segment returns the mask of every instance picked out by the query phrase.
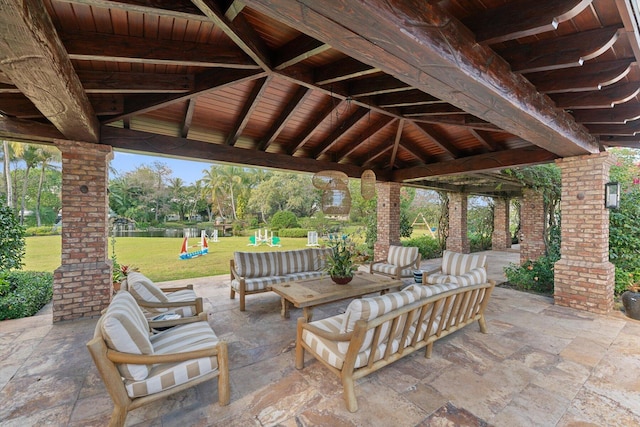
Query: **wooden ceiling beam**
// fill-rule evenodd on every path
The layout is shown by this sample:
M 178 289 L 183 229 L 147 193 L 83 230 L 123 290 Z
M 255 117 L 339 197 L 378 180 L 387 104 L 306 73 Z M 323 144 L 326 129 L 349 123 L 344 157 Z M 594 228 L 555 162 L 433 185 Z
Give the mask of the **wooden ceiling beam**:
M 127 99 L 123 113 L 102 121 L 103 124 L 111 123 L 126 117 L 150 111 L 178 102 L 185 101 L 191 98 L 228 87 L 232 85 L 247 81 L 258 79 L 265 76 L 266 72 L 259 70 L 237 70 L 230 74 L 228 70 L 216 69 L 212 69 L 196 76 L 195 85 L 194 90 L 184 94 L 174 94 L 166 95 L 160 94 L 142 95 Z
M 242 110 L 239 114 L 236 122 L 232 130 L 229 134 L 226 140 L 226 145 L 234 146 L 247 125 L 252 113 L 254 112 L 257 106 L 268 86 L 268 84 L 272 77 L 268 76 L 256 80 L 248 96 L 244 102 Z
M 616 136 L 608 135 L 606 136 L 601 136 L 600 139 L 601 144 L 611 147 L 622 147 L 640 149 L 640 136 Z
M 149 73 L 122 72 L 87 71 L 79 70 L 77 74 L 84 88 L 86 93 L 183 93 L 194 89 L 194 76 L 190 74 L 171 74 Z
M 286 44 L 276 52 L 275 51 L 274 69 L 281 70 L 301 62 L 307 59 L 331 49 L 331 46 L 303 34 Z
M 237 69 L 255 69 L 259 68 L 250 57 L 240 50 L 231 46 L 226 48 L 202 43 L 179 41 L 168 43 L 164 40 L 159 40 L 100 33 L 82 32 L 84 33 L 63 34 L 62 40 L 71 59 L 93 61 L 124 62 L 146 64 L 158 64 L 209 67 L 221 67 Z
M 369 112 L 366 108 L 358 107 L 351 115 L 341 122 L 337 123 L 333 131 L 316 147 L 314 147 L 313 152 L 309 157 L 317 159 L 323 154 L 325 153 L 334 145 L 359 121 Z
M 186 141 L 182 138 L 168 136 L 107 126 L 102 126 L 100 143 L 110 145 L 115 148 L 137 152 L 151 153 L 219 162 L 225 162 L 257 167 L 289 170 L 313 173 L 329 169 L 344 171 L 350 177 L 359 179 L 366 168 L 355 165 L 342 164 L 302 157 L 296 157 L 294 162 L 290 155 L 266 152 L 262 152 L 229 146 L 225 144 L 215 144 L 193 140 Z M 388 179 L 389 174 L 384 171 L 375 170 L 376 175 L 379 180 L 384 181 Z
M 443 103 L 439 103 L 439 104 L 408 106 L 401 109 L 402 115 L 406 117 L 420 117 L 425 116 L 448 115 L 460 114 L 463 115 L 468 113 L 463 110 L 450 104 Z
M 195 110 L 196 100 L 195 98 L 191 98 L 188 102 L 181 128 L 181 138 L 187 138 L 192 123 L 193 115 Z
M 311 138 L 320 125 L 335 111 L 341 106 L 342 102 L 335 104 L 333 99 L 330 99 L 325 105 L 316 112 L 313 119 L 309 121 L 307 125 L 295 139 L 296 143 L 287 149 L 288 154 L 293 155 L 305 145 Z
M 258 151 L 265 151 L 276 139 L 296 111 L 297 107 L 305 101 L 311 93 L 311 90 L 301 85 L 289 101 L 287 103 L 276 119 L 267 133 L 260 141 L 257 146 Z
M 379 73 L 379 69 L 375 68 L 349 57 L 339 60 L 327 65 L 314 70 L 314 80 L 316 85 L 326 85 L 363 76 Z
M 336 158 L 340 160 L 351 155 L 356 150 L 360 147 L 361 144 L 366 144 L 369 139 L 374 136 L 382 130 L 395 123 L 398 119 L 388 116 L 383 116 L 370 125 L 369 124 L 363 134 L 355 141 L 336 154 Z
M 570 109 L 612 108 L 614 105 L 626 103 L 637 96 L 640 92 L 640 84 L 636 82 L 619 83 L 598 91 L 582 92 L 573 92 L 549 95 L 556 103 L 559 108 Z
M 558 158 L 558 156 L 543 149 L 538 147 L 527 147 L 517 149 L 488 153 L 456 159 L 448 161 L 420 166 L 403 170 L 394 171 L 391 176 L 391 180 L 397 182 L 401 182 L 418 180 L 430 176 L 441 176 L 461 174 L 470 172 L 493 171 L 526 164 L 530 165 L 551 162 Z
M 547 71 L 565 68 L 581 66 L 585 61 L 596 58 L 611 48 L 617 40 L 620 33 L 619 27 L 607 27 L 581 32 L 555 38 L 542 40 L 522 45 L 516 45 L 502 49 L 497 49 L 496 52 L 510 64 L 512 71 L 524 74 L 529 73 Z
M 591 0 L 519 0 L 503 4 L 497 7 L 485 10 L 463 19 L 463 23 L 474 32 L 478 43 L 491 44 L 539 34 L 544 32 L 556 30 L 559 23 L 566 21 L 574 17 L 591 4 Z
M 405 119 L 399 119 L 396 133 L 393 144 L 392 152 L 390 158 L 388 166 L 389 169 L 393 169 L 394 165 L 395 165 L 396 161 L 397 154 L 405 124 Z
M 630 121 L 640 119 L 640 103 L 636 102 L 628 102 L 620 105 L 616 105 L 612 108 L 594 109 L 585 109 L 573 111 L 572 113 L 578 123 L 589 124 L 624 124 Z
M 421 153 L 416 152 L 415 147 L 410 147 L 405 144 L 401 142 L 399 146 L 405 151 L 409 153 L 412 156 L 419 161 L 420 165 L 424 163 L 424 155 Z
M 22 93 L 26 95 L 42 114 L 68 139 L 96 143 L 99 139 L 100 129 L 98 119 L 49 16 L 42 2 L 35 0 L 1 0 L 0 6 L 0 69 Z
M 436 130 L 425 124 L 419 124 L 414 122 L 414 127 L 424 136 L 428 138 L 431 142 L 435 144 L 453 158 L 457 158 L 461 155 L 460 151 L 454 146 L 448 142 L 443 140 L 443 138 Z
M 34 104 L 29 98 L 20 93 L 18 94 L 4 94 L 0 95 L 0 112 L 8 116 L 26 119 L 44 118 L 43 114 Z M 124 106 L 124 99 L 122 95 L 114 94 L 89 94 L 87 97 L 96 116 L 107 116 L 122 113 Z
M 472 35 L 452 16 L 436 5 L 422 2 L 407 2 L 399 0 L 370 0 L 365 3 L 328 0 L 244 0 L 247 6 L 328 44 L 359 61 L 396 76 L 409 85 L 437 97 L 469 112 L 505 131 L 562 156 L 571 156 L 600 152 L 596 139 L 574 121 L 572 116 L 556 107 L 548 98 L 544 97 L 523 77 L 510 71 L 509 65 L 490 49 L 475 44 Z
M 414 123 L 421 123 L 456 126 L 493 132 L 505 132 L 494 124 L 487 122 L 475 116 L 468 114 L 444 114 L 440 115 L 422 116 L 413 118 Z
M 191 1 L 185 0 L 171 0 L 163 1 L 157 0 L 153 1 L 151 6 L 149 0 L 115 0 L 111 1 L 107 0 L 57 0 L 58 2 L 65 3 L 85 5 L 93 7 L 105 8 L 153 15 L 161 17 L 209 22 L 209 18 L 204 15 Z
M 389 151 L 393 149 L 393 140 L 388 140 L 380 144 L 376 148 L 372 149 L 370 153 L 367 156 L 367 160 L 363 164 L 363 168 L 370 168 L 374 166 L 375 160 L 387 153 Z M 376 178 L 378 179 L 378 174 L 376 171 Z
M 605 136 L 609 135 L 614 136 L 637 136 L 640 132 L 640 120 L 635 120 L 637 121 L 630 122 L 623 125 L 619 124 L 589 124 L 585 125 L 589 130 L 589 131 L 595 135 Z
M 0 139 L 31 143 L 36 142 L 43 142 L 52 143 L 56 139 L 65 139 L 64 135 L 51 124 L 45 124 L 37 121 L 20 119 L 0 116 Z
M 357 80 L 349 83 L 349 95 L 354 98 L 397 92 L 401 92 L 411 90 L 413 89 L 406 84 L 388 75 L 381 75 Z
M 435 104 L 441 104 L 444 102 L 437 98 L 418 90 L 411 90 L 400 92 L 383 94 L 373 97 L 372 102 L 383 108 L 404 107 L 411 106 Z
M 234 17 L 232 21 L 225 17 L 224 12 L 220 10 L 215 0 L 192 0 L 193 3 L 241 49 L 259 66 L 266 71 L 272 69 L 272 62 L 270 58 L 270 51 L 265 43 L 241 14 Z
M 594 63 L 588 63 L 580 67 L 575 67 L 551 71 L 527 74 L 526 78 L 537 87 L 540 92 L 547 93 L 578 92 L 599 90 L 606 86 L 616 83 L 628 75 L 635 60 L 633 57 L 619 60 Z
M 487 150 L 492 151 L 498 151 L 502 149 L 500 145 L 495 142 L 489 133 L 479 130 L 473 129 L 469 129 L 469 133 L 484 146 Z

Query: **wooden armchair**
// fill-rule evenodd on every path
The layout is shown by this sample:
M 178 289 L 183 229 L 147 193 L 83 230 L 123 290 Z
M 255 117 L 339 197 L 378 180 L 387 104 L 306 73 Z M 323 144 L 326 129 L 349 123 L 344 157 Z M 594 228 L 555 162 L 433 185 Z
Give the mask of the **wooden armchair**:
M 228 355 L 226 342 L 220 341 L 206 321 L 206 314 L 177 320 L 154 323 L 152 327 L 177 325 L 160 333 L 150 335 L 150 325 L 133 297 L 127 291 L 119 291 L 98 322 L 93 339 L 86 344 L 108 392 L 114 403 L 114 407 L 109 426 L 124 426 L 127 413 L 131 410 L 214 378 L 218 378 L 218 400 L 221 405 L 228 405 L 230 397 L 228 366 Z
M 146 318 L 152 318 L 162 313 L 169 311 L 174 312 L 184 317 L 188 317 L 195 316 L 203 312 L 203 299 L 197 296 L 193 289 L 193 285 L 188 285 L 180 287 L 161 288 L 141 273 L 133 271 L 129 273 L 126 279 L 121 285 L 121 289 L 130 293 L 134 298 L 142 309 Z
M 427 271 L 423 271 L 422 278 L 422 283 L 429 285 L 444 283 L 453 283 L 462 286 L 470 286 L 488 282 L 487 269 L 487 258 L 485 255 L 473 254 L 464 254 L 446 250 L 443 253 L 442 263 L 441 266 L 435 269 Z
M 418 247 L 408 247 L 391 245 L 386 259 L 378 260 L 371 262 L 369 266 L 369 272 L 389 276 L 399 281 L 402 277 L 413 277 L 413 271 L 419 269 L 421 257 Z

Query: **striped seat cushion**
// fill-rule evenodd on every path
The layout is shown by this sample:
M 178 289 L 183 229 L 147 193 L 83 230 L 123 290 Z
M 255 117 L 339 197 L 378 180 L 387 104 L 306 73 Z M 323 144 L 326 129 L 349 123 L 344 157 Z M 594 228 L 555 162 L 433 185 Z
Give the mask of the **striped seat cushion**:
M 393 264 L 379 263 L 374 263 L 371 267 L 371 273 L 381 273 L 389 275 L 397 275 L 398 266 Z M 401 271 L 401 276 L 404 277 L 409 277 L 407 276 L 413 277 L 413 268 L 406 268 Z
M 324 275 L 325 273 L 321 271 L 304 271 L 306 272 L 302 272 L 291 274 L 287 274 L 287 275 L 283 277 L 288 281 L 302 280 L 312 278 L 320 277 Z
M 113 298 L 102 319 L 101 332 L 104 339 L 110 349 L 125 353 L 149 355 L 155 353 L 149 337 L 149 327 L 144 315 L 131 294 L 125 291 L 120 291 Z M 150 374 L 151 365 L 117 364 L 118 369 L 123 377 L 128 380 L 144 380 Z
M 126 280 L 127 284 L 127 289 L 136 300 L 158 303 L 163 303 L 169 301 L 163 291 L 149 279 L 141 273 L 133 271 L 129 273 Z
M 280 256 L 280 275 L 284 275 L 302 272 L 310 270 L 310 254 L 308 249 L 303 249 L 299 250 L 283 251 L 278 252 Z
M 463 254 L 445 250 L 443 252 L 442 269 L 442 273 L 450 275 L 459 276 L 468 272 L 473 269 L 482 267 L 486 268 L 486 256 L 482 255 L 477 255 Z
M 268 290 L 271 285 L 288 281 L 287 276 L 272 276 L 268 277 L 260 277 L 245 279 L 245 292 L 255 292 L 264 291 Z M 240 288 L 240 280 L 235 279 L 231 281 L 231 286 L 234 290 L 239 292 Z
M 252 278 L 274 276 L 279 276 L 279 264 L 280 264 L 278 252 L 234 252 L 234 257 L 236 269 L 239 275 L 246 278 Z
M 408 266 L 416 261 L 419 252 L 417 247 L 407 247 L 391 245 L 389 248 L 387 259 L 387 264 L 398 266 Z M 413 274 L 411 270 L 411 275 Z
M 338 369 L 342 369 L 344 362 L 346 351 L 341 350 L 339 346 L 345 343 L 348 349 L 348 341 L 342 342 L 333 341 L 318 336 L 307 330 L 303 330 L 302 335 L 302 339 L 318 357 L 324 360 L 332 366 Z M 312 322 L 313 325 L 325 331 L 337 334 L 340 333 L 341 326 L 343 322 L 344 314 L 339 315 Z M 370 347 L 364 351 L 359 352 L 356 358 L 355 369 L 366 365 L 371 351 Z M 374 356 L 376 361 L 382 358 L 386 349 L 386 344 L 381 344 L 376 349 Z M 395 339 L 392 343 L 392 350 L 397 352 L 399 344 L 399 340 Z
M 356 299 L 351 302 L 344 313 L 343 322 L 341 326 L 340 332 L 345 333 L 353 331 L 355 327 L 355 323 L 359 320 L 369 321 L 398 308 L 416 301 L 420 295 L 411 288 L 400 292 L 394 292 L 379 296 Z M 380 336 L 380 340 L 386 339 L 390 333 L 395 336 L 401 332 L 401 328 L 391 331 L 391 322 L 387 322 L 382 325 Z M 372 343 L 374 332 L 373 328 L 367 332 L 360 351 L 364 351 L 370 347 Z M 339 342 L 338 347 L 341 352 L 346 352 L 349 346 L 349 342 Z M 403 322 L 398 323 L 399 327 Z
M 164 390 L 169 389 L 197 378 L 217 369 L 217 357 L 211 356 L 180 362 L 154 365 L 146 379 L 135 381 L 126 381 L 125 385 L 128 395 L 133 398 L 157 393 Z M 219 340 L 207 322 L 196 322 L 174 327 L 151 337 L 151 341 L 155 355 L 179 353 L 210 348 L 216 346 Z
M 436 273 L 428 275 L 425 280 L 427 284 L 452 283 L 462 286 L 468 286 L 485 283 L 488 281 L 486 269 L 483 267 L 475 268 L 464 274 L 458 276 L 440 273 Z
M 189 289 L 185 289 L 166 294 L 169 302 L 192 302 L 196 300 L 197 296 L 193 290 Z M 187 306 L 175 308 L 171 308 L 171 312 L 172 311 L 179 314 L 183 317 L 189 317 L 197 315 L 195 305 L 187 305 Z

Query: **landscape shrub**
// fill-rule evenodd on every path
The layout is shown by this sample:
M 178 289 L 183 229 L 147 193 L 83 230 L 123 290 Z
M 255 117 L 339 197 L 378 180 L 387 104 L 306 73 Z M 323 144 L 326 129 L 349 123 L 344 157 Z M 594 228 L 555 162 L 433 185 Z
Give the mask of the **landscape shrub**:
M 615 266 L 615 293 L 619 295 L 632 285 L 640 283 L 640 257 L 637 250 L 640 246 L 640 190 L 635 186 L 628 191 L 622 193 L 619 209 L 611 210 L 609 220 L 609 254 L 610 260 Z
M 296 215 L 290 211 L 277 211 L 272 217 L 270 221 L 270 227 L 274 229 L 300 228 Z
M 0 272 L 21 268 L 25 249 L 24 229 L 20 224 L 18 219 L 6 204 L 4 197 L 0 197 Z
M 422 259 L 431 259 L 440 257 L 442 253 L 438 240 L 428 235 L 403 240 L 402 245 L 406 247 L 418 247 L 421 255 Z
M 554 265 L 558 258 L 549 256 L 544 256 L 534 261 L 528 260 L 521 265 L 512 263 L 505 267 L 504 271 L 509 283 L 511 283 L 516 289 L 535 292 L 548 295 L 553 294 L 554 288 Z
M 27 236 L 42 236 L 47 235 L 60 234 L 60 228 L 57 228 L 55 231 L 52 226 L 41 226 L 39 227 L 29 227 L 25 229 L 25 231 L 24 235 Z
M 306 238 L 308 230 L 305 228 L 288 228 L 284 229 L 280 229 L 277 233 L 279 237 L 284 238 L 282 237 L 293 238 Z
M 45 305 L 51 301 L 53 293 L 53 274 L 48 272 L 18 271 L 4 272 L 0 277 L 0 282 L 4 284 L 0 288 L 0 320 L 14 319 L 32 316 L 38 312 Z

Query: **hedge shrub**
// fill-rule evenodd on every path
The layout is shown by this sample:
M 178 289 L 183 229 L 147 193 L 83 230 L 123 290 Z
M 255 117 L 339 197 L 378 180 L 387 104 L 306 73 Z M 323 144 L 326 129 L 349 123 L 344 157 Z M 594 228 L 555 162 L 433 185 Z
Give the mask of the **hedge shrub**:
M 291 238 L 306 238 L 308 230 L 305 228 L 284 228 L 286 229 L 281 229 L 277 231 L 277 235 L 282 238 L 284 237 Z
M 437 239 L 435 239 L 427 235 L 409 239 L 402 240 L 402 245 L 406 247 L 418 247 L 420 253 L 423 260 L 437 258 L 442 256 L 442 250 Z
M 0 277 L 0 320 L 14 319 L 32 316 L 38 312 L 45 305 L 52 300 L 53 292 L 53 274 L 48 272 L 18 271 L 4 272 Z

